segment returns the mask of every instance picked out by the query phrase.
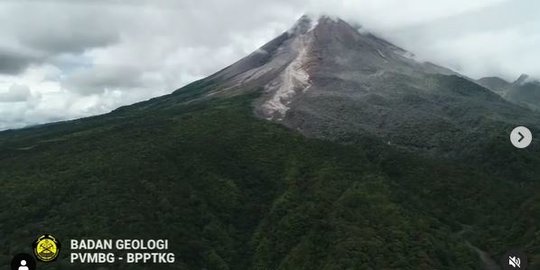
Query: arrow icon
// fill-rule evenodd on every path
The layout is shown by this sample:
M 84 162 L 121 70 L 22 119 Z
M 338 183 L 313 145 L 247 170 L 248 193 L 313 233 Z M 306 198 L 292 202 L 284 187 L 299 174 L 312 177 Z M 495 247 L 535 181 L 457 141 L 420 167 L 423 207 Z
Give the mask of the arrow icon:
M 518 134 L 520 137 L 518 140 L 519 143 L 520 141 L 520 144 L 525 137 L 521 132 L 518 132 Z

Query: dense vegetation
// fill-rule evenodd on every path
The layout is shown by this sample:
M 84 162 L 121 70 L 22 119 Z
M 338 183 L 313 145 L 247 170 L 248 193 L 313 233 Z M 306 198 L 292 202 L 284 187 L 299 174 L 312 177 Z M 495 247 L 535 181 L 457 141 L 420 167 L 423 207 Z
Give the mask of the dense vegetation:
M 500 154 L 511 150 L 495 136 L 477 148 L 494 159 L 475 162 L 438 159 L 399 151 L 370 137 L 357 137 L 346 145 L 304 137 L 277 124 L 255 118 L 251 111 L 252 96 L 184 102 L 196 98 L 203 87 L 200 82 L 173 95 L 122 109 L 108 115 L 0 134 L 0 266 L 6 268 L 13 254 L 23 251 L 30 252 L 30 243 L 37 234 L 49 232 L 64 240 L 74 238 L 167 238 L 178 259 L 175 265 L 113 265 L 112 269 L 392 269 L 482 269 L 483 265 L 474 247 L 487 251 L 495 260 L 510 247 L 523 247 L 539 268 L 540 259 L 540 201 L 536 175 L 520 175 L 518 180 L 506 178 L 506 173 L 496 171 L 498 164 L 508 162 L 510 171 L 521 166 L 527 169 L 539 167 L 538 159 L 525 154 L 513 154 L 509 162 Z M 39 265 L 40 269 L 97 269 L 95 265 L 69 265 L 67 258 L 70 249 L 66 244 L 59 261 L 49 265 Z

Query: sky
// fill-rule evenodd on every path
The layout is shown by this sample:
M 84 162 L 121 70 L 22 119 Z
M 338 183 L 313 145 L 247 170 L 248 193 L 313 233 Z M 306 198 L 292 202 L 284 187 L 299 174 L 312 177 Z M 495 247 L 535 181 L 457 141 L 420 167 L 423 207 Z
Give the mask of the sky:
M 0 0 L 0 130 L 9 129 L 106 113 L 118 107 L 169 93 L 192 81 L 205 77 L 233 63 L 291 27 L 302 14 L 334 16 L 362 26 L 369 31 L 415 54 L 420 60 L 433 62 L 453 69 L 472 78 L 498 76 L 513 82 L 522 72 L 540 79 L 540 15 L 540 0 L 329 0 L 325 1 L 315 0 L 146 0 Z

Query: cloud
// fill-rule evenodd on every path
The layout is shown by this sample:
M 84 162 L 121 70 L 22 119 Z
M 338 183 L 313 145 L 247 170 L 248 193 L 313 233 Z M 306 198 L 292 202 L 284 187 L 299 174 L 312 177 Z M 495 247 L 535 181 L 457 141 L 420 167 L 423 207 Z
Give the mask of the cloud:
M 474 78 L 486 76 L 499 76 L 511 81 L 515 80 L 521 73 L 528 73 L 540 79 L 540 66 L 536 64 L 540 61 L 540 55 L 536 49 L 540 44 L 540 21 L 536 11 L 540 9 L 540 1 L 518 0 L 498 3 L 481 9 L 475 9 L 455 15 L 441 18 L 407 27 L 399 27 L 384 34 L 387 38 L 404 47 L 413 51 L 423 59 L 453 68 L 458 71 Z
M 38 57 L 29 54 L 25 54 L 3 48 L 0 48 L 0 74 L 9 74 L 11 75 L 18 74 L 25 70 L 30 64 L 34 63 L 38 63 L 43 60 Z
M 3 102 L 22 102 L 27 101 L 29 100 L 31 96 L 31 92 L 29 88 L 25 85 L 13 84 L 9 89 L 8 91 L 4 93 L 0 93 L 0 103 Z
M 134 66 L 120 65 L 109 65 L 105 66 L 94 66 L 77 70 L 70 74 L 65 80 L 61 81 L 62 88 L 68 89 L 72 92 L 84 95 L 99 94 L 103 93 L 108 89 L 129 89 L 144 86 L 144 83 L 141 79 L 143 71 Z
M 19 74 L 32 64 L 39 64 L 45 61 L 50 61 L 61 54 L 79 54 L 93 48 L 105 47 L 119 41 L 120 29 L 115 27 L 121 24 L 115 23 L 114 15 L 97 5 L 77 3 L 49 1 L 8 1 L 0 3 L 0 45 L 0 74 Z
M 536 49 L 540 46 L 540 20 L 534 12 L 540 9 L 540 4 L 533 0 L 454 0 L 450 1 L 410 0 L 405 6 L 401 0 L 346 0 L 332 1 L 310 0 L 229 0 L 136 0 L 130 1 L 34 0 L 18 1 L 0 1 L 0 92 L 7 93 L 12 85 L 27 85 L 32 95 L 27 101 L 4 101 L 0 107 L 0 129 L 63 119 L 69 119 L 107 112 L 120 106 L 168 93 L 196 79 L 207 76 L 238 60 L 289 28 L 304 13 L 333 15 L 354 22 L 427 60 L 453 68 L 473 78 L 490 75 L 501 76 L 509 80 L 524 72 L 540 78 L 540 56 Z M 21 99 L 27 91 L 21 90 Z

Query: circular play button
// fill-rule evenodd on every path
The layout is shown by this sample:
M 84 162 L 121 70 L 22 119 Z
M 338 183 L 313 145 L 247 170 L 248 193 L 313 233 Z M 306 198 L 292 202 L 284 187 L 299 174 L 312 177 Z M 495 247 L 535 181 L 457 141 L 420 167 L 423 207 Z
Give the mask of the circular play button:
M 520 149 L 528 147 L 531 143 L 532 141 L 532 134 L 531 132 L 528 128 L 523 126 L 519 126 L 519 127 L 514 128 L 510 135 L 510 140 L 511 142 L 515 147 Z

